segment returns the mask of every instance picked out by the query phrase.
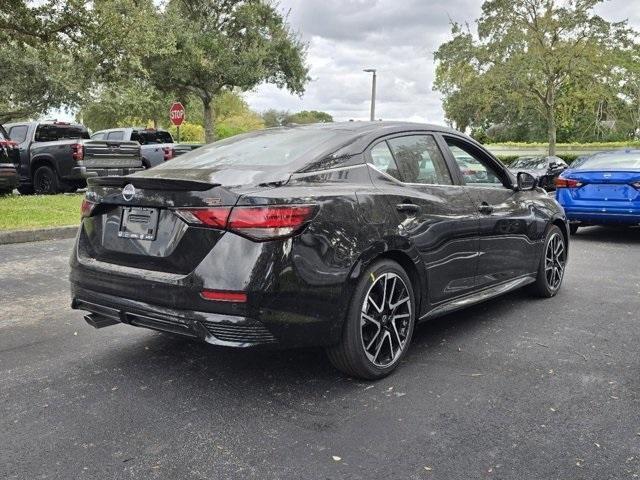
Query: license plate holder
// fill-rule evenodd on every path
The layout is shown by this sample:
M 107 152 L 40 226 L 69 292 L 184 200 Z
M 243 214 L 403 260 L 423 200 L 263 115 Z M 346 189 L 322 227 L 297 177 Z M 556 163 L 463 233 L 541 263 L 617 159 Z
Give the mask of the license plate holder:
M 128 207 L 122 208 L 122 214 L 118 233 L 118 237 L 122 238 L 152 241 L 156 239 L 159 214 L 159 210 L 154 208 Z

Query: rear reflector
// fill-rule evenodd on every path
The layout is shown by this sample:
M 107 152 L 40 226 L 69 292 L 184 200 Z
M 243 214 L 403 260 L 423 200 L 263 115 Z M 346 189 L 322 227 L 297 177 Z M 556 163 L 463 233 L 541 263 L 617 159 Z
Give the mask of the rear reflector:
M 213 301 L 229 302 L 240 303 L 247 303 L 247 294 L 243 292 L 218 291 L 216 290 L 203 290 L 200 294 L 203 299 Z
M 71 145 L 72 153 L 72 157 L 74 161 L 79 161 L 83 160 L 84 155 L 83 146 L 82 144 L 78 143 Z
M 81 207 L 81 218 L 85 218 L 90 217 L 92 212 L 96 205 L 96 204 L 90 201 L 85 198 L 82 202 Z
M 583 184 L 583 183 L 577 180 L 566 178 L 559 177 L 555 179 L 555 187 L 558 188 L 578 188 L 584 185 Z
M 310 220 L 315 210 L 315 205 L 274 205 L 255 207 L 251 206 L 202 208 L 203 209 L 187 209 L 175 210 L 176 214 L 186 222 L 193 225 L 230 230 L 255 240 L 266 240 L 285 237 L 295 233 Z
M 175 153 L 173 148 L 171 147 L 163 147 L 163 157 L 164 161 L 167 161 L 173 158 Z

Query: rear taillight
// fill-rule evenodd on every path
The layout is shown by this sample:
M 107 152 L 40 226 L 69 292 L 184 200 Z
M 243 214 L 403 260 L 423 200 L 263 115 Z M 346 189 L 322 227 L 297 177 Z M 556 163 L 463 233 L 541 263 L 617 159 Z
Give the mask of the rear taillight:
M 85 218 L 90 217 L 92 212 L 96 205 L 95 203 L 90 201 L 85 198 L 82 202 L 81 207 L 81 218 Z
M 167 161 L 173 158 L 175 153 L 173 148 L 171 147 L 163 147 L 163 149 L 164 157 L 163 155 L 164 161 Z
M 584 185 L 583 184 L 583 183 L 579 181 L 574 179 L 558 177 L 559 178 L 556 178 L 554 183 L 556 188 L 578 188 Z
M 204 290 L 199 294 L 204 300 L 216 301 L 238 303 L 247 303 L 247 294 L 243 292 L 228 291 L 208 290 Z
M 255 240 L 266 240 L 285 237 L 294 233 L 304 226 L 311 218 L 315 210 L 315 205 L 273 205 L 275 206 L 220 207 L 196 209 L 187 209 L 175 210 L 176 214 L 186 222 L 192 225 L 223 229 L 235 232 Z
M 83 145 L 79 143 L 77 143 L 71 145 L 72 153 L 72 157 L 74 161 L 79 161 L 83 160 L 84 154 Z

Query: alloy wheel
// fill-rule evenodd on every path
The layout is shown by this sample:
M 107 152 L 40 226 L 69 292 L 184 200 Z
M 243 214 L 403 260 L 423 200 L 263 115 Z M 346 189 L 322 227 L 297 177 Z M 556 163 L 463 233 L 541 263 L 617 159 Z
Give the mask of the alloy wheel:
M 566 251 L 563 236 L 558 233 L 554 233 L 548 241 L 545 256 L 545 274 L 548 286 L 553 290 L 559 289 L 564 274 L 566 263 Z
M 361 309 L 361 333 L 362 345 L 369 361 L 378 367 L 388 367 L 397 361 L 407 346 L 412 312 L 411 300 L 408 288 L 402 278 L 396 274 L 388 272 L 375 278 L 366 295 Z

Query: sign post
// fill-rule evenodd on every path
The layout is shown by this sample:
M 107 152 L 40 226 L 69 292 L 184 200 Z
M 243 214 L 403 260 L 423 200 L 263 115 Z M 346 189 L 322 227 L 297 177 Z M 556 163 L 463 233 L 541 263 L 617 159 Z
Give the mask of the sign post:
M 184 122 L 185 118 L 185 107 L 179 102 L 174 102 L 170 108 L 169 114 L 171 123 L 176 126 L 177 130 L 177 143 L 181 142 L 180 141 L 180 125 Z

